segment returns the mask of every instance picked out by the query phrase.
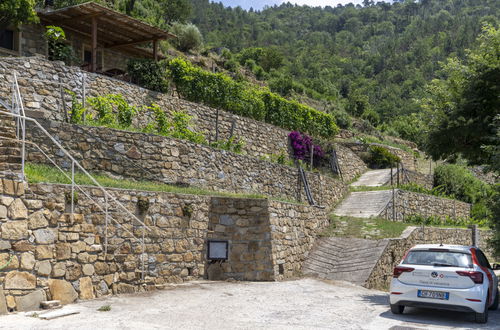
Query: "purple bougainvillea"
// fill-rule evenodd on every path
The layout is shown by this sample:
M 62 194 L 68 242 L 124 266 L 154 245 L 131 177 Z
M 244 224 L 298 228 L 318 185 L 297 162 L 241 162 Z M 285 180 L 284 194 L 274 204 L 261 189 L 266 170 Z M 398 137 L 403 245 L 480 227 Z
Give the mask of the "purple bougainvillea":
M 297 131 L 292 131 L 289 135 L 290 142 L 294 153 L 294 157 L 299 160 L 310 160 L 311 146 L 313 149 L 313 158 L 318 160 L 324 157 L 324 153 L 320 146 L 312 144 L 312 138 L 306 134 L 302 134 Z

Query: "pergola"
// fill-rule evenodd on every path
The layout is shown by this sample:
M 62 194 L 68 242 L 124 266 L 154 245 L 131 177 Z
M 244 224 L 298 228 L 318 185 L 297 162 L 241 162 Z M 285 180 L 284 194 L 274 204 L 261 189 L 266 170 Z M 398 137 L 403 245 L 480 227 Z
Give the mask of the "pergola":
M 91 71 L 95 73 L 97 66 L 97 51 L 98 47 L 104 49 L 117 48 L 124 52 L 136 55 L 153 58 L 157 60 L 159 56 L 158 49 L 158 41 L 171 38 L 175 38 L 176 36 L 168 32 L 116 11 L 110 9 L 93 2 L 85 3 L 52 11 L 39 12 L 38 14 L 43 24 L 50 24 L 59 26 L 66 30 L 81 36 L 90 40 L 91 48 Z M 140 48 L 135 46 L 152 42 L 153 48 L 152 52 L 144 48 Z

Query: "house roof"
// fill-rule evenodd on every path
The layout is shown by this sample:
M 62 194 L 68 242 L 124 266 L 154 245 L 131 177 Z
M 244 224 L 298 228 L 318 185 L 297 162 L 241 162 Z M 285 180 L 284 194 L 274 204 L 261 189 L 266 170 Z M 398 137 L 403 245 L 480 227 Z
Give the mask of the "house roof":
M 99 47 L 104 48 L 116 48 L 136 54 L 151 55 L 151 52 L 143 48 L 133 47 L 156 40 L 175 38 L 176 36 L 166 31 L 153 26 L 136 19 L 93 2 L 87 2 L 81 4 L 51 11 L 41 11 L 38 14 L 42 22 L 59 26 L 66 30 L 86 37 L 91 38 L 92 24 L 94 18 L 97 22 L 97 38 Z

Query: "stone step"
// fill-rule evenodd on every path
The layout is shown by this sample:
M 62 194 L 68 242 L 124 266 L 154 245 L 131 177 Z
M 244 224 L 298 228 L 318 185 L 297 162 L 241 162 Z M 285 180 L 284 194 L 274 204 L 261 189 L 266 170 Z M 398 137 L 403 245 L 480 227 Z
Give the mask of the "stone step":
M 392 190 L 382 190 L 380 191 L 352 192 L 335 209 L 333 213 L 338 216 L 347 216 L 363 218 L 376 217 L 385 209 L 392 198 Z
M 388 240 L 370 240 L 353 238 L 332 237 L 319 239 L 303 264 L 303 274 L 313 276 L 325 279 L 349 281 L 355 284 L 362 285 L 365 283 L 374 267 L 383 253 L 387 244 Z
M 390 182 L 391 176 L 391 169 L 382 169 L 380 170 L 372 170 L 368 171 L 361 175 L 361 176 L 358 180 L 350 185 L 354 187 L 365 186 L 373 187 L 385 185 Z

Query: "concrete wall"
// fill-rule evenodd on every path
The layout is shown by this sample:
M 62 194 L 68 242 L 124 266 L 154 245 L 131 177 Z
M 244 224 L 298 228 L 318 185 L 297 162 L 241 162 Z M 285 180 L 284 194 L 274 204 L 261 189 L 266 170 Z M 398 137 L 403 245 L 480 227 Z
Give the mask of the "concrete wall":
M 451 199 L 397 189 L 395 195 L 395 213 L 397 221 L 402 221 L 407 217 L 411 215 L 420 215 L 424 217 L 436 216 L 442 219 L 448 217 L 456 219 L 470 217 L 471 204 Z M 387 219 L 393 219 L 393 202 L 391 200 L 384 211 L 382 212 L 381 216 Z
M 88 171 L 105 172 L 119 177 L 139 179 L 194 186 L 216 191 L 260 194 L 292 200 L 306 200 L 303 187 L 298 180 L 298 170 L 294 168 L 185 141 L 148 134 L 124 131 L 100 127 L 73 125 L 60 122 L 44 122 L 48 132 L 70 149 L 72 154 Z M 347 193 L 347 186 L 342 182 L 331 177 L 309 172 L 307 176 L 313 196 L 317 202 L 328 207 L 333 206 Z M 71 165 L 58 148 L 37 129 L 29 129 L 28 140 L 36 143 L 47 153 L 54 156 L 58 163 L 67 168 Z M 35 149 L 29 149 L 27 158 L 33 162 L 48 162 L 46 158 Z
M 439 244 L 472 245 L 472 234 L 471 229 L 445 228 L 424 227 L 408 227 L 400 238 L 390 239 L 382 255 L 373 269 L 365 285 L 366 287 L 387 290 L 391 282 L 394 267 L 402 260 L 407 250 L 417 244 Z M 483 250 L 490 260 L 493 260 L 491 253 L 487 245 L 487 241 L 492 236 L 491 231 L 481 231 L 480 236 L 479 247 Z
M 71 187 L 67 185 L 43 184 L 28 184 L 0 178 L 0 267 L 0 299 L 5 301 L 10 310 L 28 310 L 37 309 L 41 300 L 56 299 L 68 304 L 78 298 L 89 299 L 113 293 L 126 293 L 159 289 L 166 284 L 204 278 L 209 275 L 206 254 L 206 239 L 220 238 L 229 239 L 229 260 L 222 264 L 221 278 L 234 278 L 242 280 L 275 280 L 291 277 L 292 269 L 299 270 L 301 261 L 314 240 L 315 233 L 328 223 L 326 213 L 309 206 L 256 199 L 242 199 L 114 189 L 107 190 L 146 225 L 144 250 L 139 241 L 143 234 L 143 227 L 114 204 L 110 204 L 107 228 L 105 213 L 82 193 L 78 192 L 74 215 L 70 214 Z M 104 208 L 104 197 L 102 191 L 94 187 L 81 188 Z M 291 247 L 285 252 L 294 258 L 284 257 L 281 246 Z M 284 238 L 274 232 L 289 232 Z M 142 277 L 144 260 L 144 280 Z
M 288 152 L 288 131 L 268 124 L 184 100 L 172 95 L 153 92 L 135 85 L 97 74 L 85 73 L 77 67 L 69 67 L 59 62 L 51 62 L 39 57 L 29 58 L 3 58 L 0 64 L 0 95 L 9 98 L 13 71 L 18 73 L 21 92 L 25 102 L 25 106 L 30 116 L 64 122 L 71 103 L 71 97 L 64 93 L 61 98 L 61 90 L 68 89 L 76 93 L 81 101 L 83 90 L 83 81 L 85 81 L 86 96 L 95 96 L 109 94 L 122 94 L 129 103 L 141 107 L 155 103 L 167 112 L 183 110 L 190 114 L 197 129 L 203 132 L 208 140 L 214 140 L 218 113 L 219 139 L 226 139 L 234 127 L 233 134 L 246 142 L 242 150 L 250 156 L 261 157 L 278 154 L 282 151 Z M 337 150 L 345 181 L 349 181 L 366 170 L 366 166 L 356 155 L 344 147 Z M 150 119 L 148 113 L 136 118 L 134 125 L 143 127 Z M 64 98 L 66 108 L 62 107 Z M 38 79 L 44 81 L 34 81 L 30 79 Z

